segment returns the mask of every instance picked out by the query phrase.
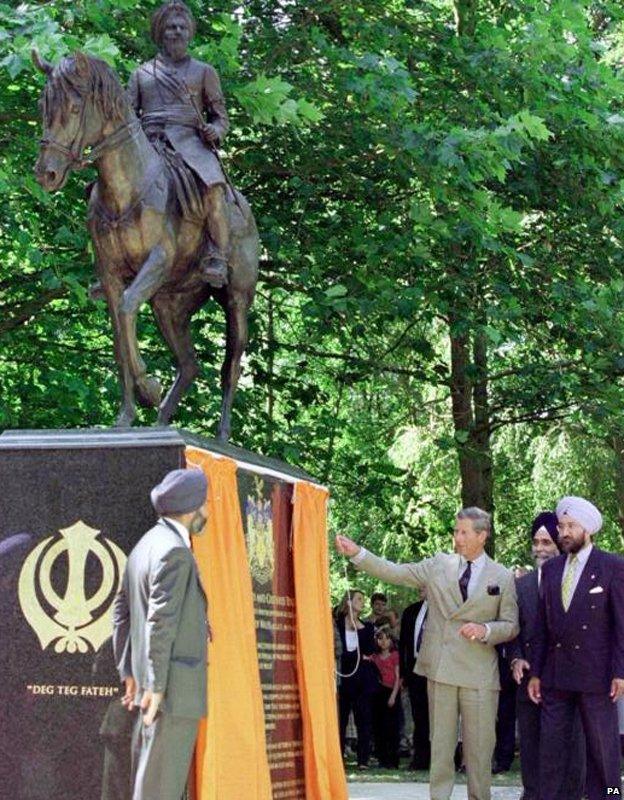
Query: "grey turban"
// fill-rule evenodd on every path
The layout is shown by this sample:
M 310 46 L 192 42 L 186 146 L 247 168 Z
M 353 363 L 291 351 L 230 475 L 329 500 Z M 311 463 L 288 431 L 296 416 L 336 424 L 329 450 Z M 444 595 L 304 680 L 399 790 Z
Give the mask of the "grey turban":
M 603 520 L 600 511 L 590 502 L 583 498 L 574 496 L 569 496 L 561 499 L 558 504 L 556 510 L 557 517 L 561 521 L 562 517 L 566 515 L 577 522 L 591 535 L 595 534 L 601 529 Z
M 202 470 L 194 468 L 192 469 L 180 469 L 169 472 L 162 481 L 151 491 L 151 501 L 157 513 L 162 516 L 184 514 L 197 510 L 206 502 L 208 483 Z
M 26 533 L 21 533 L 11 536 L 0 542 L 0 575 L 8 574 L 13 569 L 21 565 L 25 557 L 28 550 L 30 550 L 34 541 L 33 536 Z

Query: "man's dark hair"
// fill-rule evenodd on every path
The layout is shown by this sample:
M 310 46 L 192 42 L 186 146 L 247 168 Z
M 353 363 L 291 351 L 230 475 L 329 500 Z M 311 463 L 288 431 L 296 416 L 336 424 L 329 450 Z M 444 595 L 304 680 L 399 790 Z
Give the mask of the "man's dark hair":
M 151 19 L 151 36 L 154 42 L 160 47 L 166 26 L 169 18 L 174 13 L 182 15 L 186 18 L 190 28 L 191 38 L 195 35 L 196 27 L 195 20 L 191 11 L 185 3 L 180 0 L 173 0 L 170 2 L 166 2 L 155 11 Z
M 371 595 L 370 600 L 371 604 L 377 601 L 378 600 L 382 600 L 383 602 L 387 602 L 387 597 L 384 593 L 378 592 L 376 592 Z

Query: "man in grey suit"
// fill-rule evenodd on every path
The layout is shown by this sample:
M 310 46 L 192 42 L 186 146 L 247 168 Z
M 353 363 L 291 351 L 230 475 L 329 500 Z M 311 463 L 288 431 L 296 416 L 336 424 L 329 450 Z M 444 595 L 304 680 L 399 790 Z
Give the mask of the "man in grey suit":
M 133 800 L 180 800 L 183 793 L 196 738 L 199 719 L 207 714 L 207 606 L 198 571 L 190 546 L 190 533 L 201 533 L 207 521 L 202 511 L 207 495 L 207 481 L 201 469 L 171 471 L 151 493 L 152 503 L 160 517 L 156 525 L 141 538 L 129 556 L 120 591 L 115 601 L 113 643 L 117 667 L 126 689 L 122 702 L 130 710 L 137 704 L 141 710 L 133 735 Z
M 358 568 L 384 581 L 426 590 L 429 608 L 426 628 L 414 672 L 427 677 L 431 736 L 430 800 L 450 800 L 455 779 L 454 758 L 460 716 L 468 785 L 468 800 L 490 800 L 491 761 L 495 743 L 495 725 L 500 686 L 496 645 L 512 640 L 519 631 L 514 579 L 511 572 L 488 557 L 484 549 L 490 530 L 490 515 L 478 508 L 465 508 L 457 514 L 454 533 L 455 554 L 440 554 L 417 563 L 398 565 L 375 556 L 346 537 L 338 536 L 336 541 L 337 551 L 349 557 Z

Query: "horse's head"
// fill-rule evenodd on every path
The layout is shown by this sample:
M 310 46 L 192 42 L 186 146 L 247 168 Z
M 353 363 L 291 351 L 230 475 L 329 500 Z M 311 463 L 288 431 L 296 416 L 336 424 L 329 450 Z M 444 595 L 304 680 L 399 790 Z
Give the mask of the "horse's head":
M 33 50 L 33 60 L 38 69 L 46 75 L 47 79 L 40 103 L 43 117 L 43 133 L 39 155 L 35 167 L 35 175 L 42 187 L 48 191 L 53 191 L 63 188 L 71 169 L 78 169 L 82 166 L 85 149 L 98 143 L 120 119 L 124 119 L 127 107 L 123 90 L 113 70 L 103 61 L 90 57 L 79 51 L 72 56 L 63 59 L 55 66 L 43 60 Z

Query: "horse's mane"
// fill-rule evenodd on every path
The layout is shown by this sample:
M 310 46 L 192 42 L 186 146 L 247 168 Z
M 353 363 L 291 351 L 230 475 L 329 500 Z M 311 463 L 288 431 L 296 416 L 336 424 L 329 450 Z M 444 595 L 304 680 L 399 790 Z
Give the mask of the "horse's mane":
M 88 55 L 89 72 L 86 77 L 80 74 L 76 67 L 76 58 L 72 56 L 62 59 L 54 69 L 44 88 L 41 100 L 42 112 L 46 125 L 51 125 L 56 112 L 61 108 L 61 120 L 64 125 L 67 121 L 71 92 L 77 93 L 84 99 L 89 95 L 104 117 L 108 119 L 124 119 L 128 108 L 128 101 L 124 90 L 114 70 L 103 60 Z

